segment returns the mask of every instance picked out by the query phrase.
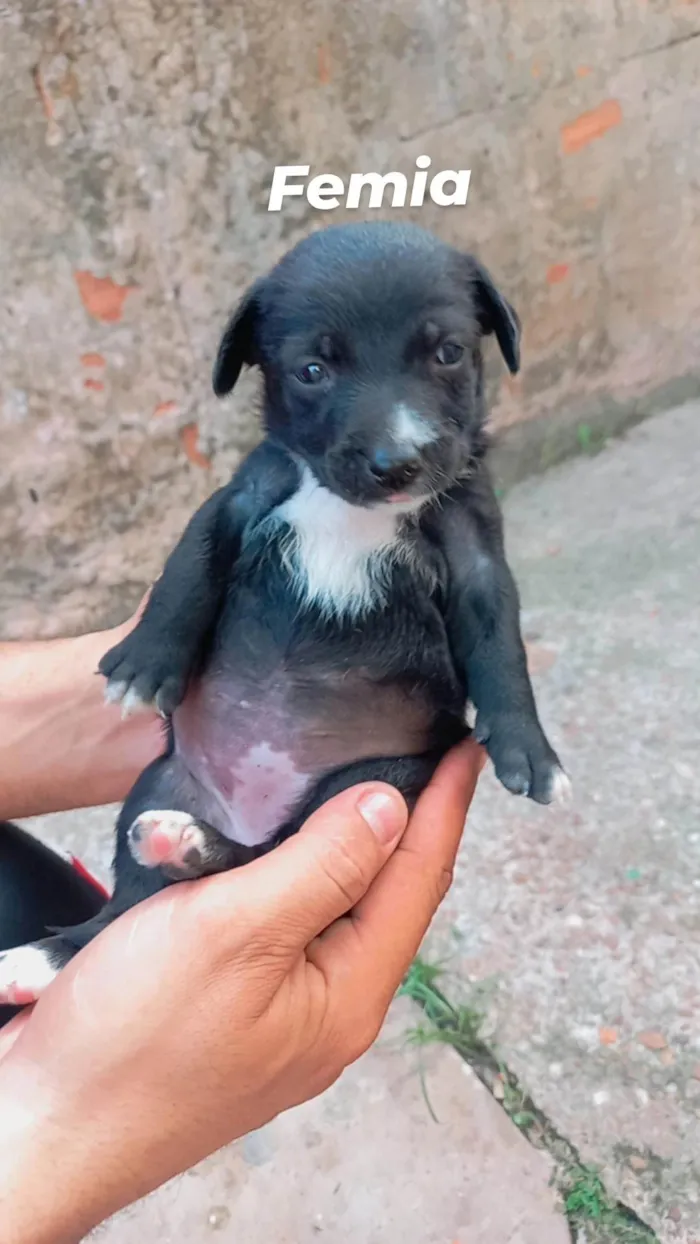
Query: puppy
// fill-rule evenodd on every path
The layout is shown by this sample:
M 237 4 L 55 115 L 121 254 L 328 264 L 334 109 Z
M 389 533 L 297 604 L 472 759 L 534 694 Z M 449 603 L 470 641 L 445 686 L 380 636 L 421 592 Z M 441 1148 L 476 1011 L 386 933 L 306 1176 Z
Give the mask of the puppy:
M 232 868 L 265 853 L 293 833 L 328 798 L 359 781 L 391 782 L 413 804 L 447 749 L 465 736 L 468 700 L 476 710 L 476 728 L 506 789 L 546 804 L 567 794 L 568 780 L 539 723 L 520 632 L 518 594 L 504 555 L 501 518 L 485 462 L 482 339 L 494 333 L 510 372 L 519 370 L 520 320 L 480 263 L 414 226 L 376 223 L 329 228 L 305 239 L 247 292 L 224 332 L 213 372 L 217 396 L 231 392 L 244 366 L 261 368 L 265 437 L 235 473 L 195 514 L 169 558 L 137 628 L 101 660 L 108 698 L 130 709 L 153 704 L 167 721 L 167 749 L 141 774 L 118 817 L 114 894 L 95 919 L 6 954 L 0 965 L 0 1002 L 33 998 L 77 950 L 120 913 L 174 881 Z

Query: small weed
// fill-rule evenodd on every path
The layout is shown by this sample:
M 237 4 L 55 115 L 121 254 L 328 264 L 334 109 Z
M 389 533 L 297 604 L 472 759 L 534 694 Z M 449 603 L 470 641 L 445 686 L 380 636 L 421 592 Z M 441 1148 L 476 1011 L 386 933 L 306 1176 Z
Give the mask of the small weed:
M 574 1239 L 583 1238 L 593 1244 L 653 1244 L 656 1238 L 651 1230 L 630 1211 L 609 1196 L 597 1170 L 591 1166 L 577 1164 L 560 1171 L 557 1181 Z
M 570 1190 L 565 1198 L 565 1207 L 569 1215 L 584 1218 L 600 1219 L 611 1207 L 602 1182 L 595 1168 L 582 1166 L 574 1175 Z
M 573 1240 L 594 1244 L 655 1244 L 657 1237 L 633 1212 L 610 1197 L 596 1169 L 581 1163 L 573 1146 L 558 1134 L 505 1064 L 498 1060 L 480 1035 L 484 1017 L 475 1007 L 452 1004 L 439 987 L 443 969 L 418 957 L 411 966 L 399 991 L 399 995 L 408 996 L 422 1008 L 424 1019 L 406 1033 L 407 1042 L 418 1049 L 421 1086 L 427 1107 L 433 1119 L 438 1122 L 428 1097 L 420 1055 L 423 1048 L 434 1043 L 448 1044 L 457 1051 L 472 1068 L 522 1133 L 536 1146 L 548 1150 L 555 1164 L 554 1182 L 561 1197 Z
M 592 455 L 597 453 L 604 448 L 607 439 L 605 433 L 597 429 L 597 431 L 588 424 L 584 423 L 577 426 L 576 435 L 579 451 L 586 454 Z
M 410 1044 L 421 1046 L 431 1043 L 442 1043 L 449 1044 L 465 1057 L 481 1045 L 479 1033 L 484 1017 L 477 1011 L 465 1005 L 453 1006 L 436 985 L 443 971 L 438 965 L 430 964 L 418 957 L 411 966 L 399 991 L 399 996 L 408 996 L 421 1006 L 428 1022 L 417 1025 L 406 1034 Z
M 577 440 L 579 448 L 582 452 L 590 452 L 592 440 L 592 430 L 589 424 L 580 424 L 577 429 Z
M 520 1130 L 527 1134 L 537 1121 L 537 1117 L 528 1107 L 528 1096 L 519 1086 L 505 1066 L 501 1065 L 497 1079 L 494 1083 L 494 1094 L 501 1103 L 505 1111 Z M 499 1087 L 499 1092 L 495 1091 L 496 1082 Z
M 436 988 L 436 982 L 443 974 L 443 970 L 438 964 L 429 964 L 418 955 L 409 968 L 399 991 L 399 996 L 405 995 L 422 1004 L 429 999 Z
M 422 1092 L 427 1108 L 434 1122 L 439 1122 L 429 1099 L 420 1052 L 426 1046 L 438 1043 L 449 1044 L 467 1061 L 471 1061 L 480 1045 L 478 1032 L 483 1018 L 478 1012 L 465 1006 L 453 1006 L 438 989 L 437 982 L 442 974 L 442 968 L 417 957 L 412 964 L 398 992 L 399 996 L 408 996 L 421 1007 L 426 1019 L 426 1023 L 419 1023 L 406 1032 L 407 1043 L 419 1049 L 419 1073 Z

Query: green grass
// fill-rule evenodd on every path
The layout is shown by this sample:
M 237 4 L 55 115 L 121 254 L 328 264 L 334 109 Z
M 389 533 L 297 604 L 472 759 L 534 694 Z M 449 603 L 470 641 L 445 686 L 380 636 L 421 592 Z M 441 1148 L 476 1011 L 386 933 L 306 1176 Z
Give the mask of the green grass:
M 501 1102 L 504 1109 L 518 1128 L 527 1135 L 537 1121 L 537 1116 L 528 1106 L 528 1096 L 516 1083 L 505 1066 L 501 1064 L 498 1080 L 499 1092 L 494 1094 Z
M 527 1094 L 521 1089 L 505 1065 L 496 1060 L 481 1036 L 484 1014 L 474 1005 L 453 1005 L 437 984 L 445 972 L 439 965 L 429 963 L 418 957 L 410 967 L 398 994 L 408 996 L 421 1006 L 425 1020 L 407 1031 L 406 1038 L 408 1044 L 418 1047 L 436 1043 L 448 1044 L 475 1067 L 480 1077 L 518 1127 L 525 1132 L 537 1121 L 535 1113 L 529 1107 Z
M 406 1034 L 409 1044 L 422 1045 L 439 1042 L 449 1044 L 464 1055 L 481 1046 L 479 1031 L 483 1021 L 481 1013 L 467 1006 L 453 1006 L 438 987 L 437 982 L 444 972 L 438 965 L 430 964 L 418 957 L 411 966 L 399 991 L 399 995 L 409 996 L 422 1007 L 427 1023 L 417 1025 Z
M 601 1219 L 610 1207 L 607 1195 L 599 1175 L 594 1167 L 582 1167 L 576 1172 L 570 1172 L 572 1176 L 570 1190 L 564 1200 L 565 1207 L 569 1215 L 583 1219 Z
M 583 1236 L 592 1244 L 654 1244 L 656 1237 L 652 1231 L 629 1211 L 609 1196 L 595 1167 L 578 1164 L 561 1171 L 557 1181 L 574 1239 Z
M 586 1239 L 587 1244 L 655 1244 L 657 1237 L 625 1207 L 609 1196 L 597 1170 L 580 1162 L 573 1146 L 558 1134 L 503 1062 L 497 1059 L 481 1035 L 484 1017 L 476 1005 L 453 1005 L 438 984 L 444 976 L 444 968 L 418 957 L 411 966 L 399 991 L 399 996 L 408 996 L 421 1007 L 424 1019 L 406 1032 L 406 1041 L 420 1051 L 431 1043 L 449 1044 L 468 1062 L 521 1132 L 535 1145 L 548 1151 L 555 1164 L 554 1183 L 560 1195 L 574 1241 Z M 423 1095 L 432 1118 L 438 1122 L 430 1102 L 421 1065 L 419 1070 Z
M 429 1045 L 439 1043 L 451 1045 L 466 1061 L 471 1062 L 475 1053 L 481 1046 L 479 1031 L 483 1018 L 480 1013 L 466 1006 L 453 1006 L 438 987 L 437 982 L 443 973 L 440 967 L 417 957 L 412 964 L 398 992 L 400 996 L 408 996 L 421 1007 L 426 1021 L 417 1024 L 406 1032 L 406 1042 L 420 1050 Z M 438 1122 L 428 1094 L 422 1063 L 418 1061 L 421 1087 L 427 1108 L 434 1121 Z
M 599 429 L 594 429 L 590 424 L 582 423 L 577 426 L 576 431 L 576 437 L 579 451 L 586 454 L 593 455 L 599 452 L 604 448 L 607 438 L 604 432 Z

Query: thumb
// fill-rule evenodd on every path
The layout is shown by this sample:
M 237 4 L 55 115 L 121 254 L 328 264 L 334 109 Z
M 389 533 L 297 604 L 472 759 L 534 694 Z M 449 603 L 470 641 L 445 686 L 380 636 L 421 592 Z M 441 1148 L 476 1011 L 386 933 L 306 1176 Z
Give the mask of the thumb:
M 363 896 L 399 842 L 408 822 L 408 811 L 403 795 L 387 784 L 372 783 L 348 789 L 314 812 L 298 833 L 265 856 L 245 866 L 245 894 L 237 903 L 238 916 L 262 933 L 268 926 L 277 946 L 294 952 L 306 945 L 334 921 L 349 911 Z M 220 887 L 220 900 L 231 912 L 227 887 L 233 874 L 208 879 L 207 908 L 216 900 L 215 890 Z

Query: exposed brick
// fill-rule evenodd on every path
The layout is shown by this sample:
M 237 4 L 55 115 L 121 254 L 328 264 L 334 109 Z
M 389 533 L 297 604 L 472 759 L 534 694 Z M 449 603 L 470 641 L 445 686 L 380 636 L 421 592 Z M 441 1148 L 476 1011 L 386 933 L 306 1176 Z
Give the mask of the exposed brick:
M 564 154 L 572 154 L 586 146 L 592 141 L 601 137 L 610 129 L 622 123 L 623 116 L 621 106 L 617 100 L 607 100 L 594 109 L 581 114 L 576 120 L 562 127 L 561 134 L 562 147 Z
M 555 663 L 557 658 L 557 654 L 555 650 L 544 645 L 535 643 L 526 643 L 526 651 L 528 667 L 529 672 L 533 675 L 543 673 L 550 669 Z
M 569 273 L 570 269 L 568 264 L 564 263 L 558 263 L 550 266 L 547 271 L 546 280 L 549 285 L 558 284 L 565 280 Z
M 653 1051 L 660 1051 L 666 1049 L 668 1044 L 667 1040 L 661 1033 L 653 1031 L 649 1031 L 638 1034 L 638 1042 L 643 1045 L 646 1049 Z
M 317 70 L 319 83 L 324 86 L 329 84 L 331 80 L 331 67 L 330 52 L 327 45 L 321 44 L 318 49 L 317 60 Z
M 117 284 L 109 277 L 97 277 L 90 271 L 80 270 L 73 273 L 81 299 L 85 308 L 92 317 L 104 323 L 118 322 L 122 317 L 124 303 L 127 297 L 137 287 Z
M 608 1027 L 602 1027 L 599 1031 L 599 1039 L 601 1044 L 605 1046 L 610 1046 L 616 1044 L 618 1040 L 619 1034 L 617 1029 Z
M 180 435 L 181 442 L 187 457 L 191 463 L 203 469 L 209 468 L 211 464 L 210 459 L 200 451 L 198 445 L 199 431 L 196 423 L 191 423 L 182 428 Z

